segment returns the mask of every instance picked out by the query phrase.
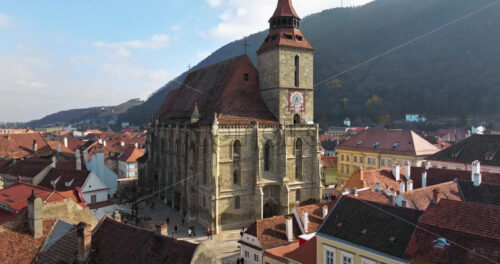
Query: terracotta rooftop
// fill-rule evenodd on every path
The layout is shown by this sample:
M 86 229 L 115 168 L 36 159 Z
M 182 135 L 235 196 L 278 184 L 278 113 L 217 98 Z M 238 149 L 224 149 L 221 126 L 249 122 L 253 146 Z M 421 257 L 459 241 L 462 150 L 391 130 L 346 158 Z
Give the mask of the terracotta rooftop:
M 319 204 L 313 204 L 296 207 L 295 208 L 302 225 L 302 214 L 303 210 L 307 210 L 308 214 L 308 230 L 307 234 L 315 233 L 323 221 L 323 206 L 327 205 L 328 209 L 328 212 L 330 212 L 334 206 L 337 200 L 332 202 Z
M 337 157 L 325 156 L 321 156 L 321 160 L 326 169 L 331 168 L 337 168 Z
M 408 255 L 424 260 L 436 263 L 492 263 L 500 261 L 500 207 L 475 203 L 446 200 L 442 200 L 437 204 L 430 205 L 421 218 L 407 250 Z M 436 247 L 443 238 L 446 243 L 443 248 Z
M 303 33 L 297 28 L 277 28 L 270 30 L 268 35 L 261 46 L 257 52 L 259 54 L 282 46 L 300 48 L 313 51 L 314 49 L 305 37 Z
M 476 160 L 480 160 L 481 165 L 500 166 L 500 135 L 474 135 L 457 143 L 428 157 L 427 159 L 433 161 L 443 161 L 463 163 L 471 163 Z
M 216 113 L 220 124 L 243 124 L 250 125 L 254 119 L 263 124 L 279 124 L 273 114 L 269 111 L 262 98 L 259 88 L 259 78 L 257 70 L 247 56 L 243 55 L 200 69 L 189 74 L 180 88 L 171 91 L 167 97 L 159 111 L 160 119 L 164 121 L 183 121 L 190 122 L 192 113 L 197 105 L 201 118 L 197 124 L 212 124 Z M 245 80 L 245 76 L 248 76 L 248 81 Z
M 91 245 L 92 249 L 89 258 L 89 263 L 105 263 L 109 264 L 118 263 L 161 263 L 182 264 L 190 262 L 198 245 L 185 241 L 177 240 L 173 238 L 164 236 L 158 236 L 155 232 L 130 225 L 118 222 L 108 216 L 103 218 L 93 232 Z
M 0 259 L 2 263 L 31 264 L 33 261 L 40 247 L 44 242 L 48 234 L 52 228 L 56 220 L 45 220 L 43 223 L 43 236 L 38 239 L 34 239 L 32 235 L 29 232 L 27 223 L 24 223 L 15 228 L 14 230 L 4 229 L 0 236 Z
M 145 153 L 145 150 L 143 150 L 133 147 L 129 147 L 126 151 L 121 154 L 118 158 L 119 161 L 127 162 L 136 162 L 138 158 L 142 157 Z
M 65 144 L 59 141 L 49 141 L 48 144 L 52 150 L 52 151 L 56 152 L 59 145 L 61 148 L 61 153 L 69 155 L 75 155 L 75 152 L 69 148 L 64 145 Z
M 28 206 L 28 198 L 34 190 L 35 195 L 41 198 L 45 202 L 55 202 L 62 201 L 69 198 L 73 199 L 75 202 L 79 203 L 81 202 L 77 195 L 72 191 L 63 193 L 57 192 L 41 187 L 31 185 L 23 182 L 20 182 L 0 190 L 0 202 L 10 207 L 11 213 L 15 213 L 19 211 Z
M 317 254 L 316 256 L 317 240 L 316 236 L 315 236 L 301 246 L 294 250 L 290 252 L 287 252 L 284 256 L 285 258 L 290 259 L 298 263 L 305 264 L 316 264 Z
M 397 130 L 375 129 L 371 129 L 362 131 L 345 141 L 341 142 L 338 148 L 344 149 L 364 151 L 369 151 L 385 153 L 400 154 L 416 156 L 422 156 L 434 154 L 438 151 L 438 148 L 433 145 L 416 133 L 410 130 Z
M 39 133 L 15 133 L 13 134 L 0 134 L 0 158 L 16 159 L 20 159 L 29 156 L 48 156 L 52 154 L 50 147 L 44 139 Z M 35 140 L 37 143 L 37 151 L 35 154 L 33 151 L 33 144 Z
M 337 203 L 333 211 L 324 222 L 317 233 L 317 236 L 324 235 L 340 239 L 359 246 L 380 252 L 403 259 L 407 259 L 405 251 L 415 227 L 411 223 L 416 224 L 422 213 L 421 211 L 405 208 L 379 204 L 343 196 Z
M 299 248 L 299 242 L 295 242 L 290 244 L 270 249 L 269 249 L 263 252 L 267 256 L 286 263 L 287 261 L 285 257 L 287 254 Z
M 293 217 L 293 241 L 297 241 L 297 237 L 301 235 L 301 231 L 297 222 L 293 215 L 281 215 L 278 216 L 267 218 L 257 220 L 249 226 L 245 233 L 257 237 L 262 248 L 264 250 L 281 246 L 289 244 L 286 234 L 286 217 Z M 240 240 L 241 243 L 245 243 L 244 241 Z

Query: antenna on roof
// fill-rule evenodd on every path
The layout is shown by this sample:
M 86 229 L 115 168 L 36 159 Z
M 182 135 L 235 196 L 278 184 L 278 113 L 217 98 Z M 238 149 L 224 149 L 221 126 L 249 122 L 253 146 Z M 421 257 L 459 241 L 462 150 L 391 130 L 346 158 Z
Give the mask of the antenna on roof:
M 248 44 L 247 43 L 247 37 L 244 37 L 244 45 L 243 43 L 245 53 L 243 54 L 247 55 L 247 47 L 251 46 Z

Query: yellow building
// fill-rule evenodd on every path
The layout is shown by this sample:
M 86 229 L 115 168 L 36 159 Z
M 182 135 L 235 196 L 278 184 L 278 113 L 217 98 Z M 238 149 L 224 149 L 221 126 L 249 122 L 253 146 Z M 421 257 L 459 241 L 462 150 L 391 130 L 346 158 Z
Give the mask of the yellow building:
M 405 251 L 415 228 L 411 223 L 416 223 L 423 212 L 407 208 L 378 204 L 359 200 L 351 197 L 343 196 L 337 203 L 334 209 L 323 223 L 316 235 L 316 262 L 322 264 L 383 264 L 410 263 Z
M 347 140 L 343 142 L 337 147 L 338 167 L 338 186 L 341 190 L 345 184 L 353 173 L 359 168 L 368 169 L 377 169 L 386 167 L 390 167 L 397 162 L 401 164 L 408 161 L 414 166 L 420 166 L 422 162 L 429 156 L 439 151 L 439 149 L 411 130 L 398 130 L 370 129 L 359 133 Z

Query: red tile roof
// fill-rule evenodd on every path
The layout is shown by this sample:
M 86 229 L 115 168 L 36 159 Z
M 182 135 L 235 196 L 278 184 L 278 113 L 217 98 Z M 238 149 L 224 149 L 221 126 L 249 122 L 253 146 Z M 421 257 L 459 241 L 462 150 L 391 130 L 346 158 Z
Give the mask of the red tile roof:
M 321 160 L 325 168 L 337 168 L 337 157 L 327 156 L 323 156 L 325 155 L 321 156 Z
M 91 245 L 92 249 L 89 258 L 89 263 L 105 263 L 109 264 L 118 263 L 150 263 L 152 264 L 157 263 L 182 264 L 190 262 L 198 245 L 185 241 L 177 240 L 171 237 L 161 236 L 150 230 L 139 228 L 131 225 L 120 223 L 109 217 L 104 217 L 93 232 Z
M 438 263 L 489 263 L 500 261 L 500 207 L 491 205 L 487 205 L 467 202 L 460 202 L 448 200 L 442 200 L 437 204 L 433 204 L 429 206 L 420 219 L 418 226 L 410 242 L 407 250 L 407 254 L 416 258 Z M 434 247 L 438 238 L 444 238 L 449 244 L 442 249 Z
M 362 131 L 352 137 L 348 140 L 341 142 L 338 148 L 341 149 L 357 150 L 372 151 L 384 153 L 400 154 L 416 156 L 421 156 L 430 155 L 436 153 L 438 149 L 419 135 L 411 130 L 397 130 L 375 129 L 371 129 Z
M 34 190 L 35 195 L 41 198 L 45 202 L 49 202 L 49 203 L 62 201 L 68 198 L 72 198 L 76 203 L 80 202 L 73 192 L 64 194 L 62 193 L 52 191 L 52 190 L 36 186 L 21 182 L 15 184 L 0 190 L 0 203 L 7 205 L 14 211 L 10 213 L 16 213 L 16 211 L 19 211 L 28 206 L 28 198 Z
M 13 230 L 5 229 L 3 233 L 0 234 L 0 259 L 2 263 L 30 264 L 33 263 L 34 258 L 38 252 L 38 250 L 43 244 L 48 234 L 52 228 L 56 220 L 46 220 L 42 222 L 44 231 L 42 237 L 38 239 L 34 239 L 32 235 L 30 235 L 27 223 L 23 223 Z
M 251 124 L 251 120 L 256 120 L 262 123 L 266 122 L 274 124 L 279 124 L 273 114 L 269 111 L 262 98 L 259 87 L 259 78 L 257 70 L 247 56 L 243 55 L 238 57 L 232 58 L 190 73 L 186 78 L 183 84 L 180 88 L 174 90 L 168 95 L 159 112 L 160 119 L 164 121 L 173 120 L 180 120 L 189 121 L 196 104 L 198 108 L 201 118 L 198 124 L 211 124 L 214 120 L 215 112 L 220 123 L 238 123 Z M 246 73 L 249 77 L 248 81 L 243 80 Z
M 21 133 L 17 134 L 0 134 L 0 158 L 18 159 L 23 158 L 27 156 L 48 156 L 52 154 L 50 147 L 44 139 L 39 133 Z M 37 145 L 37 151 L 35 154 L 33 151 L 33 143 L 36 139 Z
M 316 260 L 317 256 L 316 253 L 317 244 L 317 240 L 316 236 L 315 236 L 295 250 L 291 252 L 285 253 L 285 257 L 294 261 L 298 263 L 305 264 L 317 264 Z
M 300 19 L 293 7 L 292 0 L 278 0 L 277 8 L 276 9 L 272 17 L 272 18 L 279 17 L 294 17 L 298 19 Z
M 136 162 L 138 158 L 142 157 L 145 153 L 145 150 L 143 150 L 133 147 L 129 147 L 126 151 L 121 154 L 118 158 L 119 161 L 127 162 Z
M 334 206 L 337 200 L 332 202 L 319 204 L 314 204 L 296 207 L 297 213 L 300 220 L 302 223 L 302 214 L 303 210 L 307 210 L 308 214 L 308 230 L 307 234 L 315 233 L 323 221 L 323 206 L 327 206 L 328 208 L 328 212 L 330 212 Z
M 281 246 L 289 244 L 286 234 L 286 217 L 293 217 L 293 241 L 297 241 L 297 237 L 301 235 L 301 231 L 297 222 L 293 215 L 281 215 L 278 216 L 256 220 L 253 224 L 251 224 L 245 232 L 257 238 L 263 250 Z M 240 240 L 240 243 L 245 243 L 245 242 Z
M 61 147 L 61 153 L 67 154 L 70 155 L 75 155 L 75 152 L 69 148 L 64 145 L 65 144 L 59 141 L 49 141 L 48 143 L 51 149 L 55 152 L 57 151 L 59 144 Z
M 260 54 L 273 49 L 284 46 L 287 47 L 291 47 L 300 48 L 313 51 L 314 49 L 305 37 L 303 33 L 297 28 L 279 28 L 275 29 L 271 29 L 268 36 L 264 41 L 257 53 Z
M 299 242 L 295 242 L 290 244 L 270 249 L 269 249 L 263 252 L 267 256 L 286 263 L 287 261 L 288 260 L 284 257 L 288 254 L 298 249 L 299 247 Z

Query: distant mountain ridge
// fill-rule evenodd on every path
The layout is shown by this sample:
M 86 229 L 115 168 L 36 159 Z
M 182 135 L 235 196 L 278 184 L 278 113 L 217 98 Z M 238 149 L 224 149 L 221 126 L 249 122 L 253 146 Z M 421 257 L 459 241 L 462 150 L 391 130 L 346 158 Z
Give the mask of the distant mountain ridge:
M 117 120 L 119 115 L 133 107 L 141 105 L 143 101 L 139 99 L 133 99 L 116 106 L 104 106 L 62 111 L 49 115 L 41 119 L 28 122 L 25 126 L 32 127 L 57 126 L 65 126 L 76 123 L 82 122 L 87 120 L 95 124 L 100 124 L 107 125 L 112 120 Z

